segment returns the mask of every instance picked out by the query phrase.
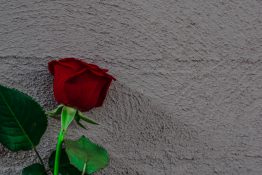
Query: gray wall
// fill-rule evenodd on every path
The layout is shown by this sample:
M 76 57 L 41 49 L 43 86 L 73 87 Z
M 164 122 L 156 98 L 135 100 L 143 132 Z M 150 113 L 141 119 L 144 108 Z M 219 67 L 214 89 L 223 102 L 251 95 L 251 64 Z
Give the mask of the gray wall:
M 99 174 L 116 175 L 126 174 L 135 175 L 153 175 L 193 174 L 206 175 L 215 174 L 258 175 L 262 174 L 262 9 L 262 0 L 134 0 L 130 1 L 118 0 L 107 1 L 101 0 L 67 0 L 59 1 L 37 0 L 18 1 L 0 0 L 0 83 L 20 89 L 31 95 L 48 110 L 56 106 L 52 93 L 52 78 L 47 69 L 47 61 L 61 57 L 79 57 L 109 69 L 118 80 L 112 86 L 103 108 L 92 110 L 87 114 L 102 124 L 98 127 L 90 127 L 88 131 L 80 130 L 73 124 L 69 137 L 75 138 L 83 134 L 88 136 L 108 149 L 111 157 L 111 165 Z M 11 153 L 0 146 L 0 175 L 19 175 L 21 168 L 37 160 L 33 153 Z M 46 161 L 54 146 L 59 123 L 50 119 L 48 130 L 39 149 Z

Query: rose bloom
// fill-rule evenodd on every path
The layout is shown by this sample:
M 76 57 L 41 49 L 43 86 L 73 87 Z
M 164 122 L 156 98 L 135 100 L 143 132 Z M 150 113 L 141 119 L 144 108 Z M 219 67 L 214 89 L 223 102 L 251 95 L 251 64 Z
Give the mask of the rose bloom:
M 103 69 L 93 64 L 89 64 L 79 59 L 73 58 L 63 58 L 59 60 L 54 60 L 48 63 L 48 68 L 51 74 L 54 75 L 54 81 L 53 85 L 54 91 L 54 95 L 57 102 L 68 106 L 76 108 L 84 112 L 96 107 L 102 106 L 104 100 L 107 94 L 109 87 L 111 83 L 115 78 L 107 73 L 108 71 L 107 69 Z

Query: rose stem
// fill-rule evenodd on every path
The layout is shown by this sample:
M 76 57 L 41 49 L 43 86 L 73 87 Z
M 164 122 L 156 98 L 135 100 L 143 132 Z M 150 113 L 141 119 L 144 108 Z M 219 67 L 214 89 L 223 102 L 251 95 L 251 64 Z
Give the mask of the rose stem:
M 44 163 L 39 153 L 35 147 L 33 147 L 33 149 L 35 152 L 40 162 L 43 166 L 45 170 L 46 171 Z
M 58 140 L 56 148 L 55 162 L 54 169 L 54 175 L 58 175 L 59 171 L 59 165 L 61 153 L 62 145 L 64 137 L 64 133 L 62 129 L 61 128 L 58 138 Z

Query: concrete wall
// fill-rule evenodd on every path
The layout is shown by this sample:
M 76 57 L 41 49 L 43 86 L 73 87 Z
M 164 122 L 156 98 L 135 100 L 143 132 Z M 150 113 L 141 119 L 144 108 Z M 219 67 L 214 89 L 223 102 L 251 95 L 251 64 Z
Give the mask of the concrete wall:
M 52 78 L 47 69 L 47 61 L 61 57 L 79 57 L 109 69 L 118 80 L 113 85 L 103 107 L 90 111 L 89 115 L 102 124 L 98 127 L 90 127 L 88 131 L 80 130 L 73 125 L 69 134 L 72 138 L 85 134 L 108 149 L 111 156 L 111 165 L 99 174 L 116 175 L 128 174 L 133 175 L 153 175 L 193 174 L 206 175 L 215 174 L 258 175 L 262 174 L 262 10 L 262 0 L 134 0 L 130 1 L 118 0 L 107 1 L 101 0 L 65 0 L 61 1 L 35 0 L 20 1 L 0 0 L 0 83 L 20 89 L 31 95 L 47 109 L 51 109 L 56 105 L 52 93 Z M 34 153 L 11 153 L 0 146 L 0 175 L 19 175 L 20 169 L 36 160 Z M 41 155 L 47 159 L 55 144 L 58 123 L 50 119 L 48 131 L 39 147 Z

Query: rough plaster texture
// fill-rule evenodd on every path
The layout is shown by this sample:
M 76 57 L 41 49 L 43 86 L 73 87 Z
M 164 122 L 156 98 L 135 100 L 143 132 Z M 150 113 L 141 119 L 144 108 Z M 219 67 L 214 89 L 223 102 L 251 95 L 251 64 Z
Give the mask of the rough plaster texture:
M 118 81 L 114 83 L 104 107 L 92 111 L 88 114 L 103 124 L 98 128 L 91 128 L 87 131 L 78 132 L 74 125 L 70 136 L 74 137 L 85 134 L 106 147 L 112 156 L 111 165 L 100 174 L 146 174 L 166 175 L 181 174 L 253 174 L 262 175 L 262 44 L 262 0 L 158 0 L 106 1 L 90 0 L 50 1 L 44 0 L 38 1 L 28 0 L 24 2 L 0 0 L 0 83 L 18 88 L 33 96 L 48 110 L 55 106 L 52 95 L 52 78 L 48 73 L 46 67 L 48 60 L 66 56 L 82 57 L 86 60 L 110 69 L 111 73 L 117 77 Z M 36 160 L 33 153 L 11 153 L 0 147 L 0 174 L 18 174 L 22 167 Z M 56 139 L 54 134 L 58 130 L 56 121 L 49 120 L 50 126 L 40 149 L 46 160 Z

